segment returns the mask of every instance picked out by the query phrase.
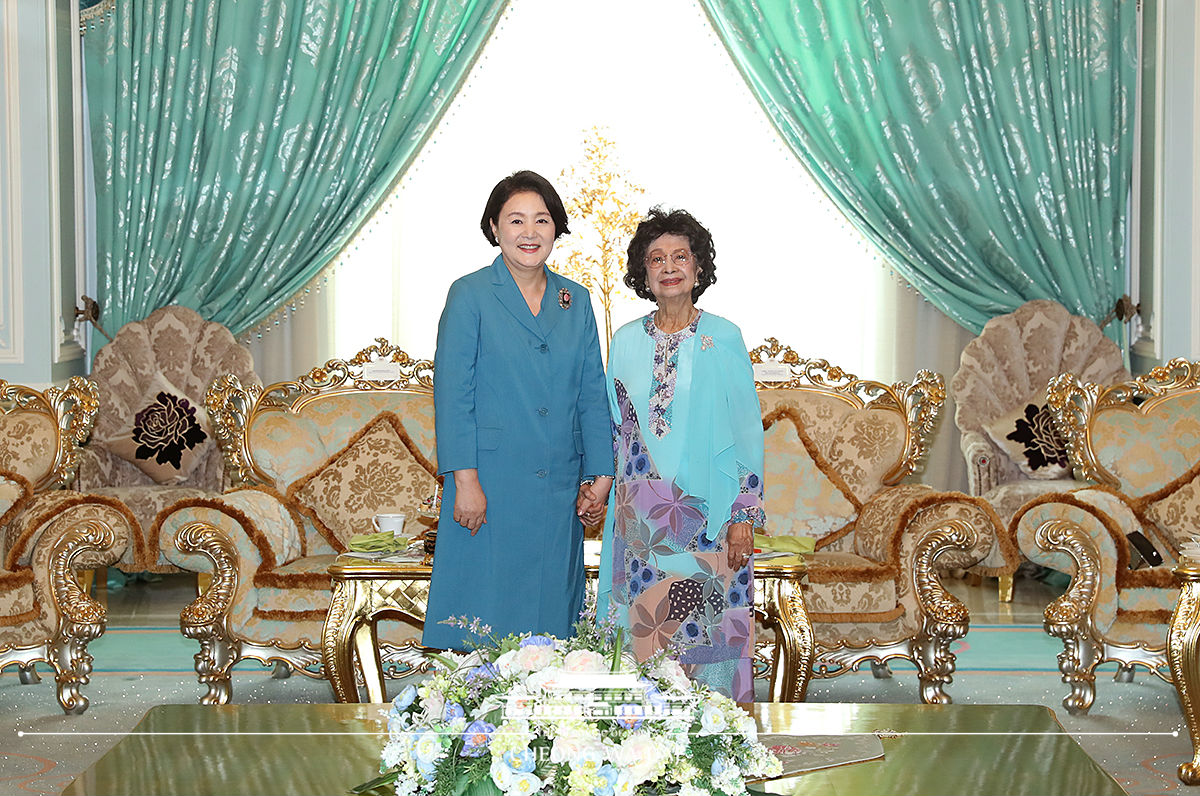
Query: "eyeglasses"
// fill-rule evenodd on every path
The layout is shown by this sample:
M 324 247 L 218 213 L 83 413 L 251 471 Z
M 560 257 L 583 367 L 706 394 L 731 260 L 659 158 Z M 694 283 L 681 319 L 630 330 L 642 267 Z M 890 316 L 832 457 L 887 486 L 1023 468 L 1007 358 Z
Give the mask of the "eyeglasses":
M 657 269 L 667 265 L 668 258 L 673 265 L 679 267 L 687 267 L 692 261 L 692 257 L 687 253 L 682 251 L 678 251 L 670 255 L 657 255 L 646 258 L 646 265 L 650 268 Z

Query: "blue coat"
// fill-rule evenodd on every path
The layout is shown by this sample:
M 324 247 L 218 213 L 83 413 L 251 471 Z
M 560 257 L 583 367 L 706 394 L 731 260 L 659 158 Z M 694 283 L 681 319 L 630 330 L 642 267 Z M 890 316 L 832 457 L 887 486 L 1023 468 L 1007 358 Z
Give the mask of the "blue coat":
M 568 636 L 581 608 L 583 595 L 582 528 L 574 509 L 581 476 L 613 474 L 612 432 L 596 323 L 587 289 L 547 269 L 547 285 L 538 316 L 533 316 L 501 256 L 492 265 L 461 278 L 451 286 L 439 324 L 435 363 L 434 390 L 438 468 L 446 476 L 423 642 L 430 647 L 465 649 L 464 632 L 439 621 L 452 616 L 479 617 L 497 636 L 526 631 Z M 455 494 L 452 470 L 476 468 L 487 501 L 486 522 L 475 535 L 452 519 Z

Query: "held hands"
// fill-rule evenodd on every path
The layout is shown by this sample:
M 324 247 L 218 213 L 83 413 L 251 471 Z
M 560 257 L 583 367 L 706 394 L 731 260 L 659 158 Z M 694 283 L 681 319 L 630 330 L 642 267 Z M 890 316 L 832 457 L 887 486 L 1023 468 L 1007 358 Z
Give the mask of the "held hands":
M 470 530 L 473 537 L 481 526 L 486 523 L 486 498 L 479 482 L 477 469 L 453 471 L 456 489 L 453 516 L 454 521 Z
M 727 530 L 727 546 L 728 564 L 731 569 L 739 569 L 747 564 L 753 551 L 753 538 L 752 527 L 750 523 L 742 522 L 731 524 Z
M 581 484 L 577 499 L 577 514 L 586 526 L 591 526 L 598 522 L 603 515 L 604 509 L 613 480 L 610 476 L 598 476 L 592 484 Z

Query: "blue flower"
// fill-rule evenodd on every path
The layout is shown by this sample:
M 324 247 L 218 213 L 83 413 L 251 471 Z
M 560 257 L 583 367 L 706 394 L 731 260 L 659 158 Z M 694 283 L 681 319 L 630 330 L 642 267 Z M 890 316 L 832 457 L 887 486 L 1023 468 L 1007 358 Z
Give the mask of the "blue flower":
M 478 681 L 492 680 L 499 677 L 500 673 L 498 668 L 493 663 L 485 663 L 470 670 L 466 676 L 466 682 L 471 683 Z
M 605 764 L 596 771 L 596 777 L 600 778 L 600 783 L 595 786 L 592 792 L 593 796 L 612 796 L 619 774 L 615 768 L 610 764 Z
M 443 720 L 449 722 L 457 718 L 461 718 L 465 716 L 465 712 L 462 706 L 454 702 L 449 702 L 445 704 L 443 715 Z
M 655 578 L 655 574 L 653 570 L 648 567 L 642 569 L 641 575 L 641 579 L 643 583 L 648 584 L 652 582 Z
M 700 627 L 698 623 L 694 621 L 690 621 L 684 624 L 684 634 L 690 639 L 697 639 L 700 635 Z
M 636 558 L 631 560 L 630 565 L 630 570 L 632 574 L 637 574 L 638 571 L 642 563 Z
M 750 579 L 748 569 L 744 568 L 739 571 L 737 578 L 737 582 L 743 586 L 748 585 Z
M 751 473 L 747 478 L 747 485 L 752 489 L 758 488 L 759 483 L 759 477 L 755 474 Z
M 648 466 L 648 462 L 646 457 L 643 455 L 637 457 L 634 461 L 634 466 L 638 473 L 644 472 Z
M 495 725 L 481 720 L 475 720 L 468 725 L 461 735 L 464 744 L 460 755 L 464 757 L 481 757 L 486 751 L 491 735 L 496 729 Z
M 519 751 L 510 750 L 505 752 L 502 758 L 505 765 L 515 772 L 528 773 L 533 771 L 535 767 L 535 758 L 533 752 L 527 748 Z
M 555 644 L 555 639 L 542 635 L 534 635 L 520 641 L 520 647 L 535 646 L 549 646 L 553 647 Z
M 714 779 L 718 779 L 725 770 L 727 766 L 724 758 L 720 757 L 714 759 L 710 769 L 710 776 Z
M 641 582 L 637 580 L 630 580 L 627 585 L 630 596 L 635 596 L 640 593 L 641 589 Z
M 635 440 L 631 443 L 630 451 L 633 456 L 638 456 L 641 452 L 641 447 L 639 442 Z
M 632 462 L 627 462 L 625 469 L 625 476 L 632 476 L 633 472 L 633 467 Z
M 742 590 L 735 587 L 730 589 L 727 595 L 727 600 L 731 606 L 737 606 L 745 604 L 745 595 Z
M 617 706 L 614 710 L 614 720 L 621 726 L 630 730 L 636 730 L 640 728 L 644 720 L 645 710 L 643 705 L 637 704 L 624 704 Z
M 395 711 L 404 711 L 413 703 L 417 695 L 417 690 L 414 685 L 409 684 L 395 697 L 392 703 Z

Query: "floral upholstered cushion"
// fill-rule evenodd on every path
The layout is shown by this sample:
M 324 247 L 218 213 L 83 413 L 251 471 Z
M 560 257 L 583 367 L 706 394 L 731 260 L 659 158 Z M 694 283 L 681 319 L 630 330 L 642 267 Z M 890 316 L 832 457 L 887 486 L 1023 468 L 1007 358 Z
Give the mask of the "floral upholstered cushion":
M 207 414 L 197 401 L 185 394 L 159 374 L 152 381 L 140 400 L 135 403 L 136 410 L 121 432 L 102 441 L 110 451 L 135 465 L 159 484 L 176 484 L 184 481 L 209 452 L 213 443 L 207 430 L 208 422 Z
M 57 431 L 53 418 L 45 413 L 31 411 L 15 411 L 0 415 L 0 468 L 20 475 L 36 484 L 53 466 L 57 450 Z
M 1045 402 L 1024 401 L 1017 408 L 985 425 L 984 429 L 993 442 L 1029 477 L 1035 479 L 1061 479 L 1070 476 L 1070 464 L 1066 441 L 1059 432 L 1054 422 L 1052 412 Z
M 802 535 L 820 537 L 839 530 L 854 520 L 859 510 L 853 494 L 816 448 L 805 432 L 799 414 L 786 407 L 781 407 L 764 419 L 765 467 L 765 508 L 771 535 Z
M 401 513 L 413 519 L 420 510 L 422 501 L 432 494 L 437 483 L 434 466 L 416 447 L 399 417 L 390 412 L 382 412 L 326 462 L 314 471 L 290 486 L 287 493 L 313 521 L 319 532 L 339 551 L 346 551 L 351 536 L 371 530 L 371 518 L 377 513 Z
M 1168 494 L 1147 507 L 1146 514 L 1173 543 L 1176 550 L 1183 543 L 1200 537 L 1200 467 L 1196 467 L 1184 477 L 1178 487 L 1171 490 Z
M 1151 400 L 1135 409 L 1125 404 L 1099 410 L 1093 415 L 1089 427 L 1088 439 L 1097 460 L 1101 466 L 1120 481 L 1119 491 L 1131 498 L 1147 496 L 1165 487 L 1188 472 L 1200 459 L 1200 391 L 1188 390 L 1166 396 L 1160 400 Z

